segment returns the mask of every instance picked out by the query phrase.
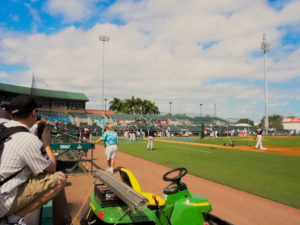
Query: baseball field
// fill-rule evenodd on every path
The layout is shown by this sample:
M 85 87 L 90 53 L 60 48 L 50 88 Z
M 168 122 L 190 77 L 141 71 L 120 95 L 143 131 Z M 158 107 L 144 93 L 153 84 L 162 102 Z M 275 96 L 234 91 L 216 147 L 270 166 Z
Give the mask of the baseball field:
M 154 151 L 146 151 L 147 140 L 138 140 L 133 142 L 123 139 L 120 140 L 120 144 L 119 151 L 172 168 L 179 167 L 186 167 L 191 174 L 222 184 L 275 201 L 298 208 L 300 208 L 300 137 L 268 137 L 263 140 L 263 145 L 269 149 L 265 151 L 254 149 L 255 140 L 244 139 L 247 144 L 233 147 L 224 145 L 226 138 L 215 140 L 202 140 L 195 138 L 173 138 L 167 140 L 155 139 L 154 147 Z M 240 142 L 241 140 L 236 141 L 236 143 Z

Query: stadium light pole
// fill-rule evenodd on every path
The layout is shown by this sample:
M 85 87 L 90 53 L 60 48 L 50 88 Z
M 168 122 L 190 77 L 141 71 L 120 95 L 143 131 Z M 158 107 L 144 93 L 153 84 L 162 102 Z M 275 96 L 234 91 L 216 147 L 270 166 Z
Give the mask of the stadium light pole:
M 200 104 L 200 117 L 202 117 L 202 105 L 204 104 Z
M 105 81 L 104 76 L 104 57 L 105 53 L 104 55 L 105 51 L 105 42 L 107 42 L 111 39 L 110 38 L 109 36 L 99 36 L 100 43 L 101 42 L 103 42 L 103 55 L 102 60 L 103 58 L 102 65 L 102 92 L 103 108 L 105 107 L 104 96 L 104 79 Z
M 266 54 L 270 49 L 271 45 L 266 40 L 266 35 L 264 32 L 263 37 L 263 39 L 261 43 L 261 49 L 263 50 L 264 54 L 264 82 L 265 100 L 265 125 L 266 133 L 268 133 L 269 124 L 268 111 L 268 81 L 266 73 Z
M 214 114 L 216 118 L 216 104 L 214 104 Z
M 172 102 L 171 101 L 169 102 L 170 106 L 170 117 L 171 115 L 171 108 Z
M 105 116 L 106 114 L 106 104 L 107 98 L 103 99 L 105 100 Z

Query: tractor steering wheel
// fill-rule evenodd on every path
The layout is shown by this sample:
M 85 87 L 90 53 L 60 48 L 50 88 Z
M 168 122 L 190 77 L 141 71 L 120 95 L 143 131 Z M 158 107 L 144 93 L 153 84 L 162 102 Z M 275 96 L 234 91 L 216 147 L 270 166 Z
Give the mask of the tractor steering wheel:
M 164 181 L 171 181 L 171 182 L 179 184 L 182 177 L 186 175 L 187 173 L 187 169 L 185 168 L 175 168 L 177 169 L 173 169 L 165 173 L 162 178 L 163 178 Z M 173 177 L 169 177 L 168 175 L 172 173 L 179 171 L 177 172 L 179 172 L 177 176 Z

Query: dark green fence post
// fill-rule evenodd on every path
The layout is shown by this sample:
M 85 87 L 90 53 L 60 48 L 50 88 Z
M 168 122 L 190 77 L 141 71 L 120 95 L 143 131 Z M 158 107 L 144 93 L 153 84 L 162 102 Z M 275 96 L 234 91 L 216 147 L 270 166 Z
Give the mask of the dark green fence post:
M 201 139 L 204 139 L 204 135 L 205 137 L 204 132 L 204 123 L 202 123 L 201 126 L 201 132 L 200 130 L 201 135 Z

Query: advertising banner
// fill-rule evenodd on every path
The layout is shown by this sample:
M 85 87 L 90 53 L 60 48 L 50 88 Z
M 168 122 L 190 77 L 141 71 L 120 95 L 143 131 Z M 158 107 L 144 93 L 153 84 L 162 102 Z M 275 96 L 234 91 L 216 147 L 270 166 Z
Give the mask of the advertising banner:
M 127 124 L 136 122 L 133 120 L 120 120 L 117 122 Z
M 169 123 L 169 121 L 157 121 L 157 124 L 168 125 Z
M 106 120 L 94 120 L 94 123 L 106 123 Z
M 300 123 L 300 118 L 283 118 L 283 122 L 286 123 Z

